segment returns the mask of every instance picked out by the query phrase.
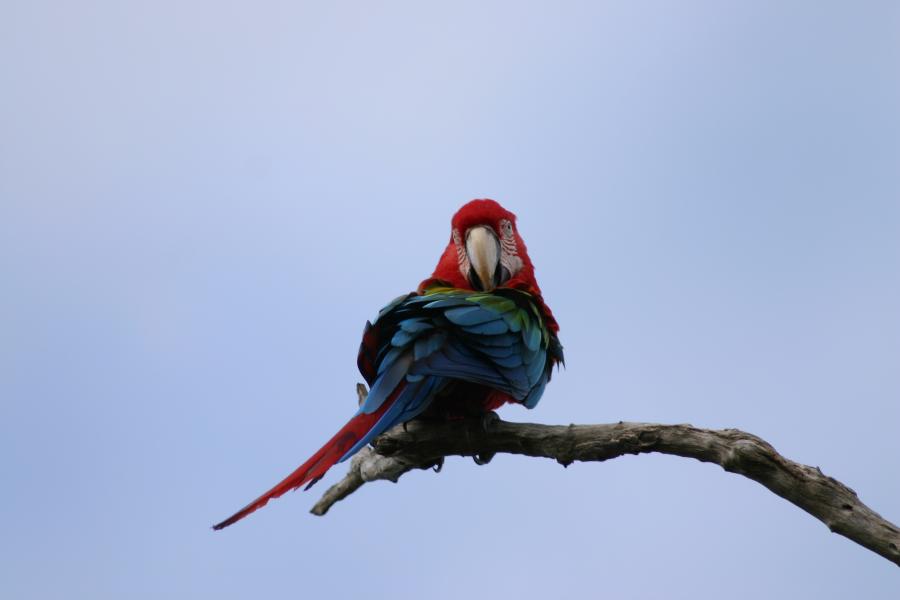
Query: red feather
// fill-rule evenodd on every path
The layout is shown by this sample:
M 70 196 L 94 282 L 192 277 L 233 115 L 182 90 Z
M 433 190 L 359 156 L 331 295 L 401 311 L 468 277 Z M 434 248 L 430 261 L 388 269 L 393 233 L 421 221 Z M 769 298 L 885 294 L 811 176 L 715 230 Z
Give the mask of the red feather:
M 214 526 L 214 530 L 220 530 L 238 521 L 267 504 L 270 499 L 278 497 L 305 484 L 313 485 L 359 441 L 366 435 L 396 400 L 399 394 L 406 386 L 402 382 L 373 414 L 359 414 L 353 418 L 315 454 L 277 485 L 229 518 Z M 515 225 L 516 216 L 493 200 L 481 199 L 471 201 L 459 209 L 452 219 L 452 230 L 463 239 L 467 231 L 474 226 L 485 225 L 499 232 L 501 221 L 509 221 L 512 225 L 517 252 L 523 266 L 500 287 L 521 289 L 534 296 L 548 328 L 555 333 L 559 328 L 549 308 L 544 302 L 534 275 L 534 269 L 525 245 Z M 515 401 L 510 396 L 483 386 L 456 382 L 452 394 L 436 399 L 437 404 L 448 404 L 446 414 L 466 414 L 466 406 L 474 403 L 479 412 L 495 409 L 505 403 Z M 451 232 L 451 238 L 431 277 L 420 284 L 418 292 L 422 294 L 429 285 L 436 284 L 471 290 L 471 283 L 460 271 L 458 248 Z M 377 377 L 376 363 L 379 349 L 382 345 L 377 329 L 367 324 L 359 353 L 358 364 L 360 371 L 371 386 Z
M 488 225 L 498 231 L 501 219 L 509 220 L 513 225 L 518 254 L 523 262 L 523 267 L 514 277 L 500 287 L 521 289 L 536 297 L 537 303 L 544 317 L 547 327 L 554 332 L 558 332 L 559 327 L 551 311 L 544 301 L 535 277 L 533 264 L 528 254 L 526 246 L 517 229 L 515 214 L 507 210 L 494 200 L 488 199 L 472 200 L 461 207 L 454 216 L 451 223 L 451 229 L 457 231 L 464 240 L 467 229 L 477 225 Z M 444 285 L 455 288 L 472 290 L 471 282 L 460 272 L 456 247 L 451 231 L 451 237 L 431 277 L 421 282 L 418 288 L 418 293 L 423 293 L 425 289 L 432 285 Z
M 266 505 L 270 499 L 278 498 L 288 491 L 296 489 L 302 485 L 307 484 L 307 489 L 317 481 L 335 464 L 343 457 L 345 453 L 365 435 L 392 404 L 405 386 L 401 383 L 374 413 L 368 414 L 362 413 L 355 416 L 317 452 L 278 484 L 255 500 L 227 519 L 213 526 L 213 530 L 220 530 L 233 524 Z

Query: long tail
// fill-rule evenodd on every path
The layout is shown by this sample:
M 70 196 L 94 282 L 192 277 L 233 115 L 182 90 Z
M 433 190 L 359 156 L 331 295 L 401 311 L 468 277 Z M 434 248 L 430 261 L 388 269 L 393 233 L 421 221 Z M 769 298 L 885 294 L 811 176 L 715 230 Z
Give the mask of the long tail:
M 267 504 L 270 499 L 276 498 L 307 483 L 307 489 L 317 481 L 359 441 L 368 433 L 393 402 L 399 389 L 372 414 L 361 413 L 355 416 L 317 452 L 278 484 L 255 500 L 227 519 L 213 526 L 213 530 L 220 530 L 231 525 Z

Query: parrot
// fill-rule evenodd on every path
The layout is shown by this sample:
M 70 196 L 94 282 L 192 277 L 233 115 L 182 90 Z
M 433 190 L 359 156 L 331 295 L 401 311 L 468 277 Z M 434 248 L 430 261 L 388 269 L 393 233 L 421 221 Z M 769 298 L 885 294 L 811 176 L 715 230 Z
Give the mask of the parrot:
M 275 486 L 231 516 L 213 526 L 213 530 L 223 530 L 287 492 L 305 485 L 307 490 L 334 465 L 349 458 L 386 430 L 419 417 L 458 418 L 486 414 L 505 404 L 517 403 L 534 409 L 543 394 L 554 367 L 564 364 L 563 350 L 558 338 L 559 325 L 543 298 L 524 242 L 517 229 L 516 216 L 492 199 L 475 199 L 463 205 L 452 217 L 450 238 L 431 276 L 420 283 L 416 290 L 391 302 L 380 311 L 374 322 L 366 322 L 358 354 L 357 365 L 370 390 L 354 416 L 318 451 Z

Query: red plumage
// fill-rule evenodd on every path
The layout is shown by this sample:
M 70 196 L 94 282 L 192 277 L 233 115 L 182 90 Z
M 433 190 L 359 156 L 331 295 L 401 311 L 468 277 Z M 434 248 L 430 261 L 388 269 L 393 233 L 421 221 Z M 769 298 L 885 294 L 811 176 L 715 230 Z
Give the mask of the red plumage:
M 516 216 L 492 199 L 477 199 L 469 202 L 459 209 L 451 221 L 451 237 L 431 277 L 421 282 L 417 290 L 420 294 L 430 285 L 442 285 L 462 289 L 473 289 L 469 280 L 460 272 L 456 244 L 453 237 L 453 231 L 463 233 L 474 226 L 487 224 L 499 232 L 499 222 L 505 219 L 511 222 L 516 243 L 523 265 L 520 271 L 502 286 L 527 291 L 535 297 L 545 319 L 547 326 L 554 332 L 558 332 L 559 327 L 551 311 L 544 301 L 534 273 L 534 267 L 528 254 L 526 246 L 516 227 Z
M 520 289 L 530 294 L 541 313 L 546 326 L 555 334 L 559 328 L 549 308 L 544 303 L 525 244 L 515 226 L 516 216 L 492 199 L 472 200 L 457 211 L 452 220 L 451 238 L 431 277 L 423 281 L 418 288 L 419 295 L 430 286 L 437 285 L 467 290 L 474 290 L 471 283 L 461 270 L 465 250 L 461 240 L 471 228 L 482 226 L 491 228 L 493 235 L 509 248 L 507 259 L 516 261 L 508 280 L 501 282 L 499 287 Z M 355 445 L 363 439 L 397 400 L 406 385 L 402 380 L 380 406 L 371 414 L 360 412 L 311 457 L 277 485 L 230 517 L 214 526 L 214 530 L 220 530 L 238 521 L 267 504 L 270 499 L 278 497 L 305 484 L 309 487 L 319 479 Z M 457 416 L 476 411 L 492 410 L 505 403 L 515 401 L 511 396 L 489 387 L 460 380 L 450 382 L 436 397 L 429 399 L 431 413 L 446 416 Z M 364 333 L 358 360 L 360 371 L 371 386 L 376 378 L 376 362 L 383 344 L 391 341 L 382 340 L 377 330 L 369 325 Z
M 316 453 L 274 487 L 227 519 L 213 526 L 213 530 L 220 530 L 233 524 L 266 505 L 271 499 L 280 497 L 285 493 L 306 484 L 308 488 L 321 478 L 355 444 L 365 435 L 391 405 L 402 390 L 403 384 L 396 388 L 388 399 L 378 410 L 370 414 L 360 413 L 353 418 Z

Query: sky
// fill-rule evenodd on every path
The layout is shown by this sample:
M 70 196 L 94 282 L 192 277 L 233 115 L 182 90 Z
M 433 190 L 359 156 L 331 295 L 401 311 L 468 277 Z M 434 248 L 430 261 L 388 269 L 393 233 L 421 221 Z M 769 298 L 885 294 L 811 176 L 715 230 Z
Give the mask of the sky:
M 423 471 L 366 486 L 320 519 L 307 513 L 320 493 L 343 475 L 341 464 L 311 491 L 288 494 L 225 532 L 209 528 L 279 480 L 328 439 L 355 412 L 356 352 L 364 322 L 430 274 L 447 240 L 452 213 L 469 198 L 494 197 L 516 213 L 546 299 L 558 318 L 567 360 L 534 411 L 511 405 L 500 412 L 506 420 L 568 424 L 626 420 L 740 428 L 769 440 L 785 456 L 837 477 L 888 520 L 900 521 L 900 22 L 897 2 L 760 1 L 478 2 L 30 2 L 0 3 L 0 513 L 0 596 L 21 599 L 333 597 L 474 598 L 898 598 L 898 567 L 837 535 L 809 515 L 749 480 L 688 459 L 650 454 L 562 468 L 551 461 L 499 455 L 486 467 L 453 457 L 440 474 Z

